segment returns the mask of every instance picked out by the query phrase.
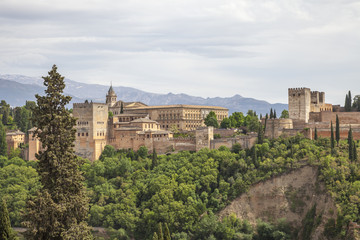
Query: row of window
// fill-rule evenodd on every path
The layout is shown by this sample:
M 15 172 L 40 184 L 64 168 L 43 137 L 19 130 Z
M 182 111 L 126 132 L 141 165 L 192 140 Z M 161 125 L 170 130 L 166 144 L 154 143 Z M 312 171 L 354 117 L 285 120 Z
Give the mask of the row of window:
M 83 121 L 79 121 L 78 120 L 77 125 L 88 125 L 88 122 L 86 121 L 87 122 Z
M 83 131 L 82 133 L 78 133 L 78 137 L 83 136 L 88 136 L 88 132 L 84 133 Z

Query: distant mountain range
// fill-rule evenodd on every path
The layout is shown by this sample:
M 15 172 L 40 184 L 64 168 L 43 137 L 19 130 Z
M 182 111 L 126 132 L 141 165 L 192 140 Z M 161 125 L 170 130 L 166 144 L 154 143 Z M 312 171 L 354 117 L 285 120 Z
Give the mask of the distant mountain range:
M 258 114 L 262 113 L 263 115 L 268 112 L 271 108 L 275 109 L 279 117 L 283 109 L 288 109 L 287 104 L 275 103 L 277 104 L 271 104 L 265 101 L 252 98 L 246 98 L 239 95 L 223 98 L 219 97 L 211 98 L 205 98 L 192 96 L 185 94 L 175 94 L 171 93 L 165 94 L 159 94 L 151 93 L 128 87 L 118 87 L 112 86 L 118 97 L 118 100 L 122 100 L 127 102 L 134 101 L 139 101 L 149 105 L 189 104 L 194 105 L 198 105 L 221 106 L 229 109 L 229 113 L 236 112 L 242 112 L 246 114 L 249 109 L 255 110 Z M 19 75 L 0 75 L 0 100 L 4 99 L 8 103 L 12 106 L 20 106 L 24 105 L 26 100 L 35 100 L 35 94 L 43 94 L 45 89 L 42 78 L 38 77 L 31 77 Z M 82 83 L 67 79 L 65 79 L 66 84 L 65 93 L 73 97 L 71 103 L 82 102 L 86 100 L 97 102 L 104 102 L 109 86 L 94 84 L 90 84 Z

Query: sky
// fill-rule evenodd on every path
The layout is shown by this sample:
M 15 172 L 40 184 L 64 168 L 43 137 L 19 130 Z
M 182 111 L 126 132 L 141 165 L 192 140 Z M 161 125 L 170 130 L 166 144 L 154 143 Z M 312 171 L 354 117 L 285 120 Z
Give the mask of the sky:
M 17 74 L 36 77 L 46 75 L 53 64 L 57 64 L 59 73 L 68 78 L 79 82 L 132 87 L 154 93 L 183 93 L 204 97 L 230 97 L 236 94 L 247 97 L 265 100 L 272 103 L 287 103 L 287 88 L 304 87 L 326 92 L 326 102 L 343 105 L 346 93 L 351 90 L 353 96 L 360 93 L 360 1 L 342 0 L 79 0 L 0 0 L 0 74 Z

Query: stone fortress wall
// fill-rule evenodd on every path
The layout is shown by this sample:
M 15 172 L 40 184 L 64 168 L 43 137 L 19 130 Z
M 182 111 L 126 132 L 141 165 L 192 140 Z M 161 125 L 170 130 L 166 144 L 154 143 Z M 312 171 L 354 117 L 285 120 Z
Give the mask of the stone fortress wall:
M 318 137 L 330 137 L 331 131 L 331 121 L 335 130 L 336 116 L 338 116 L 340 125 L 340 138 L 345 139 L 347 138 L 350 126 L 352 130 L 354 139 L 359 140 L 360 138 L 360 112 L 343 112 L 341 106 L 334 106 L 331 104 L 325 103 L 325 92 L 312 91 L 308 88 L 288 88 L 288 95 L 289 119 L 268 119 L 266 122 L 265 136 L 271 138 L 276 138 L 282 135 L 291 136 L 295 135 L 299 132 L 311 139 L 314 137 L 316 127 Z M 261 123 L 265 124 L 264 118 Z

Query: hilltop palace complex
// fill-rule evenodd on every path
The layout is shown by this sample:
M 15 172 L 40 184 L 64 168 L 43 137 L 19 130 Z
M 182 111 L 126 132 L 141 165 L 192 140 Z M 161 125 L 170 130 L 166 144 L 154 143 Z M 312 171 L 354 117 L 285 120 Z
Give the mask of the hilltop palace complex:
M 117 101 L 117 96 L 111 85 L 107 94 L 105 103 L 99 103 L 89 102 L 73 104 L 73 116 L 77 119 L 76 126 L 75 154 L 93 161 L 98 159 L 106 145 L 110 145 L 117 149 L 130 149 L 137 150 L 143 145 L 150 151 L 156 150 L 157 153 L 161 154 L 184 150 L 197 151 L 203 148 L 217 149 L 221 146 L 232 147 L 233 144 L 238 143 L 244 148 L 251 148 L 256 142 L 257 133 L 233 136 L 236 130 L 232 129 L 215 129 L 205 126 L 204 119 L 211 111 L 215 112 L 219 123 L 228 116 L 228 109 L 222 107 L 190 105 L 173 105 L 149 106 L 140 102 L 131 102 Z M 312 91 L 308 88 L 289 88 L 288 95 L 289 119 L 266 119 L 265 137 L 276 138 L 282 135 L 293 136 L 300 132 L 306 137 L 312 139 L 314 135 L 314 129 L 317 129 L 318 136 L 325 137 L 330 137 L 330 126 L 331 122 L 335 123 L 337 115 L 340 122 L 340 137 L 345 139 L 351 126 L 354 139 L 360 139 L 360 112 L 345 112 L 341 106 L 325 103 L 325 92 Z M 28 138 L 21 131 L 7 132 L 8 150 L 15 149 L 22 143 L 27 143 L 28 147 L 23 154 L 26 160 L 35 160 L 35 153 L 41 150 L 41 145 L 38 139 L 33 136 L 34 128 L 29 130 Z M 173 130 L 191 133 L 189 137 L 174 137 Z M 219 134 L 222 138 L 214 140 L 214 133 Z M 265 118 L 261 121 L 265 126 Z

